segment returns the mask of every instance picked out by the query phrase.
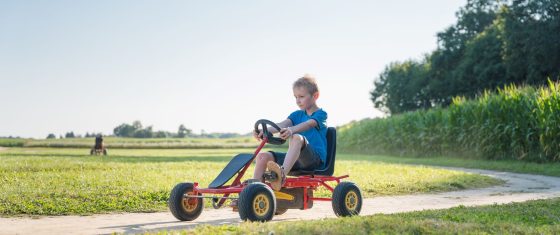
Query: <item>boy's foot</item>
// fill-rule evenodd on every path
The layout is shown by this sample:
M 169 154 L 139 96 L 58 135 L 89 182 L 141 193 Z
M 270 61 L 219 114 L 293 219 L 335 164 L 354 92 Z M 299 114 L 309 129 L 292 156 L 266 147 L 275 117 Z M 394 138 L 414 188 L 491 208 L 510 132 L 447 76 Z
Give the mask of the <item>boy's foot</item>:
M 274 181 L 270 182 L 272 189 L 276 191 L 280 191 L 285 182 L 286 177 L 283 170 L 277 163 L 271 161 L 267 163 L 267 167 L 269 171 L 276 173 L 278 176 L 278 178 Z

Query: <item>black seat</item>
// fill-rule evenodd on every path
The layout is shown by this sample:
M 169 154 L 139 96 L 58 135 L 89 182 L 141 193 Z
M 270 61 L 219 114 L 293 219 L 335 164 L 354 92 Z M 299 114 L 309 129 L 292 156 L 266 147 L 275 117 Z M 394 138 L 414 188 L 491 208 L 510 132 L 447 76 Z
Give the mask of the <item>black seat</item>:
M 329 127 L 327 130 L 327 137 L 326 135 L 327 143 L 327 157 L 326 161 L 325 168 L 312 171 L 299 170 L 295 171 L 291 171 L 288 175 L 292 176 L 305 175 L 317 175 L 332 176 L 334 172 L 335 159 L 336 155 L 336 129 L 333 127 Z

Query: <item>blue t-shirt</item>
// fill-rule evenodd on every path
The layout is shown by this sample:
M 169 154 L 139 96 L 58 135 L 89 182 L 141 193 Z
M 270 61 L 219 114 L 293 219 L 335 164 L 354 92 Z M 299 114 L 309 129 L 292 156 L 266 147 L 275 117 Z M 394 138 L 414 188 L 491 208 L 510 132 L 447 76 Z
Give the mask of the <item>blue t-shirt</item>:
M 310 115 L 309 115 L 303 110 L 298 110 L 291 113 L 288 117 L 291 121 L 293 126 L 294 126 L 312 119 L 316 121 L 318 125 L 314 128 L 309 129 L 303 132 L 299 133 L 304 136 L 312 147 L 320 157 L 323 162 L 323 168 L 326 162 L 326 156 L 327 140 L 326 142 L 327 124 L 326 126 L 327 113 L 323 109 L 319 109 Z

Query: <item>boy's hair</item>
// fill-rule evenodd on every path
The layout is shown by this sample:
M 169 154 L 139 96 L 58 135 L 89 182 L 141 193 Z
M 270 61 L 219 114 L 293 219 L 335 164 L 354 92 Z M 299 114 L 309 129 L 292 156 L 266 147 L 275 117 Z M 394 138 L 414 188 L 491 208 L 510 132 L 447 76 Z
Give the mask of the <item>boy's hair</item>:
M 319 91 L 317 83 L 314 77 L 310 76 L 312 75 L 305 74 L 305 75 L 294 82 L 293 87 L 294 88 L 299 87 L 303 87 L 312 95 Z

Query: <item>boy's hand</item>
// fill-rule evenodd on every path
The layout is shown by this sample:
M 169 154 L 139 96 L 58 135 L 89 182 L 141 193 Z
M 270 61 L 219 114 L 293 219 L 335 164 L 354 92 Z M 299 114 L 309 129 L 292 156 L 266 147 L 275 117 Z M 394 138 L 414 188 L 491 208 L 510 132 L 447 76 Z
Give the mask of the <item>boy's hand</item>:
M 286 128 L 282 128 L 280 131 L 280 138 L 284 139 L 285 140 L 292 136 L 293 134 L 293 133 L 290 127 Z
M 258 132 L 254 130 L 253 131 L 253 137 L 259 141 L 262 141 L 263 133 L 260 129 Z

